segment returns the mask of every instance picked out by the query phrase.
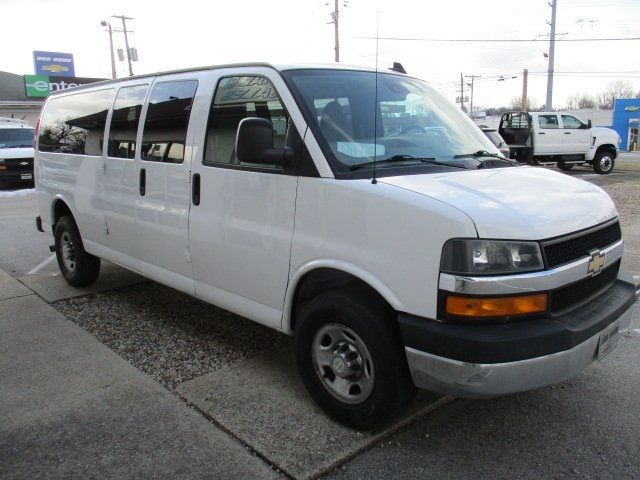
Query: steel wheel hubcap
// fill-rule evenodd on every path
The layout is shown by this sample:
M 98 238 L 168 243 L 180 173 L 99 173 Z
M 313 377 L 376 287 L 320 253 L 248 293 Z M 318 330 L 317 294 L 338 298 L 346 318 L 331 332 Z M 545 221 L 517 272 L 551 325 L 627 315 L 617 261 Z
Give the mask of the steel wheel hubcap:
M 65 266 L 69 271 L 73 271 L 75 268 L 75 248 L 68 232 L 64 232 L 61 237 L 61 245 L 62 249 L 61 251 L 62 255 L 62 259 Z
M 374 383 L 374 375 L 373 362 L 368 349 L 363 341 L 352 329 L 337 323 L 325 324 L 319 329 L 314 338 L 312 346 L 313 363 L 318 376 L 327 390 L 337 399 L 344 402 L 354 404 L 366 400 L 372 391 Z
M 605 156 L 601 158 L 600 163 L 601 168 L 606 171 L 610 169 L 612 164 L 612 160 L 611 157 L 607 156 Z

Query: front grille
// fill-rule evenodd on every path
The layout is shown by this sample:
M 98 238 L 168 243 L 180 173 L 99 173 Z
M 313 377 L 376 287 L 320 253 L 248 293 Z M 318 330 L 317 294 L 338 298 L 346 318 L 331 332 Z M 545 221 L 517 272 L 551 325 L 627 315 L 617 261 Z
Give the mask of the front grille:
M 601 273 L 595 276 L 586 278 L 579 281 L 549 292 L 549 308 L 552 313 L 560 312 L 580 303 L 588 299 L 600 291 L 605 289 L 609 286 L 614 283 L 618 275 L 620 264 L 620 259 L 617 262 L 604 269 Z
M 578 259 L 589 255 L 589 252 L 595 249 L 602 249 L 620 240 L 622 237 L 619 221 L 595 230 L 573 236 L 566 239 L 557 239 L 542 243 L 543 251 L 549 269 Z
M 31 170 L 33 167 L 33 158 L 8 158 L 3 161 L 0 165 L 4 165 L 7 167 L 3 170 L 11 171 L 26 170 Z M 28 165 L 21 165 L 24 161 Z

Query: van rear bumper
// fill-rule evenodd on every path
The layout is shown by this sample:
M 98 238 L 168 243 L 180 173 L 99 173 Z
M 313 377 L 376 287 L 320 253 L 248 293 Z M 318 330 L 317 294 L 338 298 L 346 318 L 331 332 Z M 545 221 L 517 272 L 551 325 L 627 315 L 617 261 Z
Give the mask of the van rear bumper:
M 605 292 L 587 304 L 562 317 L 551 319 L 544 318 L 493 325 L 452 325 L 403 314 L 399 314 L 399 321 L 405 344 L 407 359 L 414 383 L 417 387 L 459 397 L 476 398 L 490 397 L 523 391 L 558 383 L 575 375 L 603 355 L 598 351 L 602 335 L 610 334 L 607 354 L 613 348 L 622 332 L 627 329 L 631 320 L 637 293 L 634 285 L 620 279 Z

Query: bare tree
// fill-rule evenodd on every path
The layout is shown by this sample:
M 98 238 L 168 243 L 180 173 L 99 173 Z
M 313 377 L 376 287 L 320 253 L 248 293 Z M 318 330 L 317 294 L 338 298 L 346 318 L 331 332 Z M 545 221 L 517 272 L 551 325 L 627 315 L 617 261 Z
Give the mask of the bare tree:
M 512 98 L 510 105 L 509 105 L 511 109 L 517 111 L 521 110 L 521 106 L 522 102 L 520 96 Z M 537 101 L 531 97 L 527 97 L 527 101 L 526 110 L 529 111 L 533 111 L 538 110 Z
M 579 92 L 567 98 L 567 105 L 568 109 L 574 110 L 579 109 L 592 109 L 596 107 L 596 101 L 594 97 L 588 94 Z
M 612 109 L 614 105 L 614 100 L 618 98 L 634 98 L 635 94 L 633 86 L 629 81 L 619 79 L 609 83 L 606 89 L 599 93 L 597 98 L 598 108 L 605 109 Z

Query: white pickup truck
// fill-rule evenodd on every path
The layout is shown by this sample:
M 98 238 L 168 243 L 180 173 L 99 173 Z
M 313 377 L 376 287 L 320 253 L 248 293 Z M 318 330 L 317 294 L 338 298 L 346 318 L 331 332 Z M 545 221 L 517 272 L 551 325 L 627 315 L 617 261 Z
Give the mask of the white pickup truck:
M 510 147 L 511 157 L 521 162 L 538 164 L 543 163 L 555 163 L 561 170 L 569 170 L 575 165 L 588 164 L 593 166 L 594 171 L 600 174 L 608 174 L 613 170 L 620 140 L 619 135 L 614 130 L 603 127 L 593 127 L 590 120 L 585 122 L 571 114 L 559 112 L 508 112 L 502 115 L 498 131 Z

